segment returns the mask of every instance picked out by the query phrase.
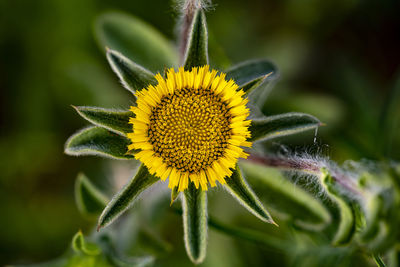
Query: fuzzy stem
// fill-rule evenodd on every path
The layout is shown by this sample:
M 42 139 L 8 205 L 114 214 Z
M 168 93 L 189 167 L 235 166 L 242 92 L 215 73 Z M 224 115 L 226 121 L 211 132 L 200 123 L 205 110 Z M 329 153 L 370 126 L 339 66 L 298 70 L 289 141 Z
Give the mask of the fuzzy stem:
M 271 156 L 270 155 L 262 156 L 251 154 L 248 159 L 248 160 L 262 164 L 269 167 L 273 167 L 286 170 L 290 170 L 299 172 L 303 172 L 320 177 L 322 176 L 321 170 L 322 166 L 321 162 L 309 160 L 305 161 L 298 160 L 291 158 L 286 158 Z M 329 168 L 333 179 L 343 188 L 348 191 L 359 196 L 364 196 L 363 192 L 361 192 L 356 184 L 347 176 L 341 171 Z
M 282 169 L 300 171 L 318 175 L 320 174 L 320 168 L 316 162 L 307 162 L 307 163 L 288 158 L 284 158 L 271 156 L 260 156 L 252 154 L 248 157 L 248 160 L 259 163 L 270 167 L 274 167 Z
M 186 0 L 182 8 L 182 12 L 181 25 L 179 41 L 179 47 L 180 63 L 182 64 L 184 59 L 187 46 L 189 37 L 189 32 L 196 10 L 200 8 L 201 4 L 201 0 Z

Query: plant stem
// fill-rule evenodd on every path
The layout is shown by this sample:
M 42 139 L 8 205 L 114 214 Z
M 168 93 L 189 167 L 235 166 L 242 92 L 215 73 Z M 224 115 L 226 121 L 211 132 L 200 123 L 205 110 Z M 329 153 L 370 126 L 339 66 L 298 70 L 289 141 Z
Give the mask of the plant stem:
M 312 162 L 296 161 L 295 159 L 278 157 L 272 156 L 260 156 L 252 154 L 248 157 L 248 160 L 262 164 L 270 167 L 274 167 L 282 169 L 300 171 L 309 173 L 317 175 L 320 174 L 320 167 L 319 167 L 317 162 Z
M 329 167 L 324 164 L 316 160 L 309 159 L 305 160 L 298 160 L 294 158 L 287 158 L 272 156 L 268 155 L 262 156 L 251 154 L 248 159 L 249 160 L 269 167 L 280 168 L 278 169 L 288 170 L 307 173 L 319 177 L 322 175 L 321 170 L 322 167 Z M 344 189 L 356 195 L 361 196 L 365 195 L 359 189 L 357 185 L 352 181 L 350 177 L 343 172 L 338 169 L 334 168 L 328 168 L 331 174 L 333 179 Z
M 187 46 L 189 38 L 189 32 L 196 10 L 201 7 L 200 0 L 186 0 L 182 8 L 182 13 L 181 24 L 179 42 L 179 47 L 180 63 L 182 64 L 184 59 Z

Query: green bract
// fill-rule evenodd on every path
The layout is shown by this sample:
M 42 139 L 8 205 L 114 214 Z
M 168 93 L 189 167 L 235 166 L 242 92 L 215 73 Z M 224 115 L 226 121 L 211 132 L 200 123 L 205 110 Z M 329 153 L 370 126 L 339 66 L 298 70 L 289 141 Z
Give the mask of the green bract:
M 107 204 L 109 200 L 101 191 L 97 189 L 83 173 L 79 173 L 75 183 L 75 197 L 77 206 L 80 212 L 85 215 L 92 216 L 98 216 Z
M 102 15 L 96 23 L 96 32 L 100 45 L 105 48 L 108 61 L 124 87 L 133 93 L 132 100 L 136 100 L 134 93 L 157 83 L 152 71 L 162 73 L 164 67 L 173 67 L 178 65 L 177 55 L 170 43 L 157 31 L 138 19 L 127 15 L 113 12 Z M 65 144 L 65 152 L 72 156 L 93 155 L 117 159 L 133 159 L 135 151 L 128 151 L 129 139 L 125 136 L 133 130 L 129 120 L 135 115 L 127 110 L 111 110 L 95 107 L 74 107 L 81 116 L 93 125 L 74 134 Z M 76 186 L 77 203 L 81 212 L 89 215 L 98 213 L 103 210 L 98 221 L 98 230 L 110 224 L 130 207 L 142 192 L 157 182 L 159 178 L 150 174 L 146 166 L 142 165 L 134 176 L 106 205 L 107 199 L 94 187 L 84 175 L 79 176 Z M 183 225 L 186 250 L 191 260 L 197 264 L 202 262 L 206 256 L 207 234 L 207 227 L 210 222 L 207 217 L 207 193 L 198 189 L 191 182 L 182 195 Z M 262 141 L 297 133 L 316 128 L 321 125 L 320 121 L 311 115 L 296 113 L 289 113 L 275 116 L 253 118 L 250 127 L 252 142 Z M 247 95 L 262 95 L 267 86 L 275 81 L 279 76 L 276 66 L 267 60 L 261 59 L 244 62 L 227 70 L 227 78 L 232 78 Z M 208 64 L 208 34 L 204 11 L 198 6 L 189 19 L 189 30 L 184 38 L 187 44 L 185 51 L 180 60 L 186 70 Z M 237 165 L 231 177 L 227 179 L 226 189 L 239 203 L 262 221 L 276 224 L 245 178 L 247 174 L 255 176 L 245 164 L 247 170 L 243 174 Z M 325 224 L 330 221 L 329 213 L 317 202 L 307 203 L 308 194 L 301 192 L 303 199 L 298 201 L 283 188 L 277 191 L 288 194 L 288 198 L 312 212 L 313 207 L 319 209 L 315 214 L 319 224 Z M 80 234 L 75 239 L 75 251 L 85 247 Z M 171 193 L 171 204 L 180 196 L 175 187 Z M 254 98 L 249 98 L 252 106 L 256 105 Z M 220 224 L 213 222 L 214 226 L 219 228 Z
M 107 205 L 100 217 L 98 223 L 98 230 L 102 227 L 106 226 L 111 223 L 119 216 L 130 207 L 137 198 L 140 193 L 155 183 L 160 179 L 150 174 L 145 166 L 141 164 L 141 166 L 134 178 L 119 191 Z

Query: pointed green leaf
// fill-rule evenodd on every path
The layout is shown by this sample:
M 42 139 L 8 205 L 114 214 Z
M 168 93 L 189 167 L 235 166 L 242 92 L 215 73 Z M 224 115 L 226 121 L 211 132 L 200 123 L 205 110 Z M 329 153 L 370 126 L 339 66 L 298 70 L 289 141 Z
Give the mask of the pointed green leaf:
M 266 118 L 252 120 L 251 124 L 249 128 L 251 133 L 250 141 L 262 141 L 271 139 L 283 136 L 290 135 L 317 128 L 321 126 L 321 122 L 313 116 L 307 114 L 301 113 L 296 113 L 288 113 L 265 117 Z
M 340 211 L 340 223 L 336 233 L 332 241 L 333 246 L 334 245 L 344 245 L 350 242 L 355 232 L 355 222 L 353 213 L 351 207 L 343 200 L 339 198 L 336 201 L 339 207 Z
M 374 194 L 369 196 L 366 200 L 365 210 L 366 210 L 365 218 L 366 220 L 366 224 L 364 229 L 360 236 L 360 238 L 362 241 L 367 243 L 372 241 L 376 236 L 378 234 L 379 228 L 379 224 L 381 217 L 381 211 L 383 210 L 384 204 L 382 197 L 378 194 Z
M 227 182 L 224 187 L 238 202 L 253 214 L 260 219 L 265 222 L 276 224 L 268 212 L 264 207 L 250 187 L 245 180 L 242 173 L 237 165 L 236 168 L 233 172 L 232 176 L 225 181 Z
M 246 94 L 248 94 L 253 91 L 253 90 L 257 88 L 267 79 L 270 74 L 266 74 L 268 75 L 262 76 L 240 86 L 239 86 L 238 90 L 242 89 Z
M 118 52 L 110 49 L 107 49 L 107 58 L 113 70 L 117 75 L 125 88 L 134 94 L 135 91 L 139 91 L 146 87 L 150 84 L 156 84 L 157 82 L 152 73 L 146 69 L 130 60 Z
M 130 143 L 129 139 L 100 127 L 88 127 L 76 133 L 69 138 L 66 143 L 65 148 L 65 153 L 69 155 L 77 156 L 86 155 L 92 155 L 105 157 L 119 159 L 130 159 L 134 157 L 131 155 L 127 155 L 128 150 L 127 147 Z
M 263 59 L 259 59 L 255 60 L 252 60 L 241 63 L 232 67 L 226 71 L 228 79 L 233 79 L 239 86 L 242 89 L 248 94 L 263 84 L 262 88 L 275 80 L 279 77 L 278 69 L 273 63 L 267 60 Z
M 314 230 L 318 230 L 329 224 L 331 221 L 331 216 L 328 210 L 316 198 L 286 179 L 285 178 L 280 171 L 274 168 L 268 168 L 259 164 L 250 162 L 250 160 L 240 162 L 240 165 L 248 181 L 257 189 L 260 194 L 261 200 L 269 205 L 270 209 L 275 211 L 283 219 L 292 221 L 297 226 L 305 229 Z
M 81 231 L 79 231 L 73 238 L 72 243 L 72 247 L 74 250 L 74 251 L 83 253 L 87 255 L 92 256 L 99 255 L 101 252 L 100 248 L 95 244 L 86 242 L 84 237 Z
M 136 63 L 153 71 L 159 71 L 165 66 L 175 66 L 177 63 L 177 52 L 169 41 L 159 32 L 153 27 L 136 17 L 119 12 L 108 12 L 97 18 L 95 25 L 95 33 L 100 46 L 103 48 L 107 47 L 120 52 L 128 58 L 132 60 Z
M 75 198 L 77 206 L 80 212 L 84 215 L 98 215 L 104 208 L 109 201 L 107 197 L 91 183 L 89 179 L 82 173 L 79 173 L 75 183 Z
M 186 250 L 189 257 L 193 263 L 197 264 L 201 263 L 204 259 L 206 254 L 207 240 L 207 197 L 205 191 L 199 190 L 201 189 L 196 189 L 193 183 L 190 183 L 188 188 L 184 191 L 182 204 L 183 212 L 183 217 L 184 237 Z
M 384 262 L 381 257 L 377 254 L 375 254 L 374 253 L 373 258 L 375 262 L 378 267 L 386 267 L 385 263 Z
M 397 176 L 395 172 L 394 166 L 388 168 L 384 167 L 385 171 L 381 172 L 374 170 L 364 171 L 359 179 L 358 185 L 361 189 L 363 193 L 361 198 L 357 198 L 357 202 L 361 203 L 362 208 L 358 209 L 354 209 L 357 219 L 358 241 L 363 243 L 371 251 L 378 253 L 389 250 L 398 240 L 400 231 L 399 226 L 400 218 L 399 214 L 400 204 L 400 197 Z
M 170 204 L 172 207 L 172 205 L 179 196 L 180 192 L 178 191 L 178 187 L 174 187 L 171 191 L 171 200 Z
M 354 235 L 356 230 L 356 221 L 351 206 L 338 194 L 338 190 L 335 185 L 335 181 L 327 170 L 324 167 L 321 171 L 322 175 L 321 179 L 323 184 L 332 200 L 335 201 L 338 206 L 340 213 L 340 223 L 334 238 L 332 242 L 335 245 L 343 245 L 349 243 Z
M 208 65 L 208 35 L 207 31 L 206 18 L 202 9 L 197 10 L 192 22 L 191 29 L 188 36 L 189 40 L 188 45 L 186 49 L 184 65 L 185 70 L 190 70 L 194 67 Z
M 100 108 L 96 107 L 80 106 L 73 106 L 80 116 L 87 120 L 93 124 L 107 129 L 116 133 L 123 135 L 125 135 L 130 132 L 134 132 L 131 124 L 129 124 L 129 118 L 136 115 L 130 111 L 122 111 Z
M 147 168 L 143 165 L 141 165 L 135 177 L 124 186 L 112 199 L 107 205 L 107 207 L 103 211 L 99 219 L 98 224 L 98 230 L 103 227 L 107 226 L 110 224 L 127 210 L 138 198 L 141 193 L 160 179 L 155 176 L 150 174 Z
M 399 213 L 400 205 L 400 193 L 398 184 L 399 178 L 395 170 L 396 164 L 388 168 L 384 167 L 385 171 L 381 172 L 375 170 L 364 171 L 360 179 L 359 186 L 363 189 L 364 193 L 362 199 L 362 209 L 363 219 L 362 224 L 357 225 L 361 230 L 359 235 L 357 235 L 359 241 L 366 245 L 370 251 L 381 252 L 386 251 L 392 247 L 397 242 L 400 231 L 399 225 L 400 219 Z

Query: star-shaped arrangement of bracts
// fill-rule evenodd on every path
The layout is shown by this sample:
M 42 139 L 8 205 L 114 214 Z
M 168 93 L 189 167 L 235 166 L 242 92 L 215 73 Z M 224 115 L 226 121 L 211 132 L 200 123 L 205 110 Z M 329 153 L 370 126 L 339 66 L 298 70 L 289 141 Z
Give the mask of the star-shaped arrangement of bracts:
M 152 47 L 160 47 L 155 53 L 172 67 L 156 75 L 113 49 L 107 49 L 107 59 L 125 88 L 132 92 L 133 106 L 128 110 L 121 111 L 92 107 L 75 107 L 76 111 L 84 118 L 94 125 L 78 132 L 69 138 L 65 146 L 65 152 L 70 155 L 96 155 L 115 159 L 138 160 L 142 163 L 134 177 L 114 196 L 103 211 L 98 221 L 98 230 L 110 224 L 132 205 L 142 192 L 157 182 L 169 179 L 168 185 L 171 190 L 171 202 L 181 196 L 185 246 L 188 254 L 193 263 L 202 263 L 206 254 L 207 226 L 207 190 L 220 184 L 242 205 L 253 214 L 265 222 L 276 224 L 246 181 L 238 165 L 238 158 L 247 158 L 250 146 L 257 142 L 316 128 L 321 124 L 314 116 L 298 113 L 290 113 L 267 117 L 249 117 L 253 99 L 260 101 L 263 89 L 278 77 L 276 67 L 267 60 L 255 60 L 242 63 L 223 72 L 210 69 L 208 59 L 207 30 L 204 12 L 200 7 L 193 12 L 190 26 L 186 36 L 186 44 L 181 60 L 184 64 L 177 68 L 178 62 L 175 51 L 170 47 L 167 41 L 156 35 L 157 43 L 148 43 Z M 155 31 L 149 27 L 148 32 Z

